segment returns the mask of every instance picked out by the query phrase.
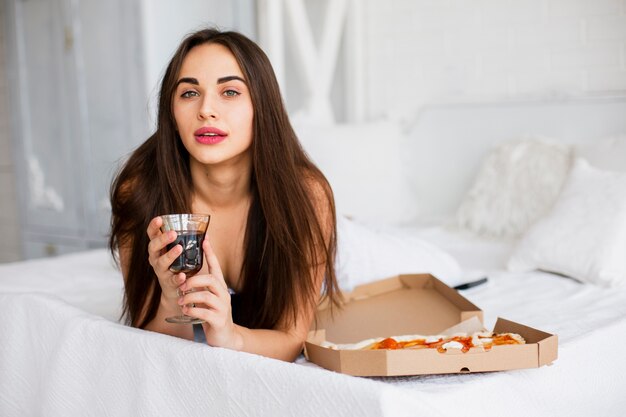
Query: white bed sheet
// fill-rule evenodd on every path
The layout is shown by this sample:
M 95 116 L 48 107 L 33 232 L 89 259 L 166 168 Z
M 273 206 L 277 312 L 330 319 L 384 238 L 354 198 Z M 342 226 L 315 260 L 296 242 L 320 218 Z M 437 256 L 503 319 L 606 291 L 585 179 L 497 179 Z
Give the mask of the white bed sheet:
M 459 262 L 468 276 L 485 273 L 490 282 L 462 293 L 484 310 L 486 326 L 492 326 L 498 316 L 517 321 L 559 335 L 559 357 L 553 365 L 536 369 L 489 373 L 383 378 L 357 378 L 326 371 L 302 358 L 291 364 L 249 354 L 225 350 L 123 326 L 118 322 L 123 283 L 106 250 L 98 250 L 51 259 L 0 265 L 0 416 L 69 415 L 219 415 L 223 416 L 268 415 L 328 416 L 497 415 L 522 416 L 585 415 L 622 416 L 626 386 L 626 357 L 620 348 L 626 344 L 626 289 L 608 289 L 582 284 L 570 279 L 545 273 L 512 274 L 501 270 L 512 244 L 477 240 L 438 228 L 393 231 L 422 237 L 450 252 Z
M 481 308 L 485 316 L 485 326 L 493 327 L 498 316 L 523 323 L 558 335 L 561 343 L 588 333 L 604 325 L 626 318 L 626 287 L 610 288 L 582 284 L 571 278 L 540 271 L 525 273 L 513 273 L 506 271 L 506 264 L 516 242 L 512 240 L 485 239 L 443 227 L 427 227 L 423 228 L 392 228 L 384 230 L 385 234 L 401 236 L 417 236 L 443 249 L 454 257 L 459 262 L 466 282 L 485 276 L 489 282 L 461 293 Z

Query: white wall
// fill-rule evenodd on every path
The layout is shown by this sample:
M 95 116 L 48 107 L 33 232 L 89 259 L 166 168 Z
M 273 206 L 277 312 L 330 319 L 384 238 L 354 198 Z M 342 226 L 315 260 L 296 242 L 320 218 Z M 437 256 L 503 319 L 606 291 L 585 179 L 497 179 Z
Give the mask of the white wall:
M 399 0 L 387 1 L 367 0 L 364 27 L 365 34 L 368 99 L 367 112 L 371 118 L 380 115 L 396 117 L 414 112 L 415 108 L 427 103 L 446 101 L 475 101 L 538 98 L 626 93 L 626 0 Z
M 450 102 L 485 102 L 615 95 L 626 94 L 626 0 L 348 0 L 348 16 L 344 21 L 339 61 L 331 91 L 333 117 L 340 122 L 351 121 L 347 111 L 356 101 L 364 107 L 358 120 L 370 120 L 384 118 L 411 119 L 422 106 Z M 284 94 L 290 113 L 295 114 L 306 109 L 308 85 L 303 66 L 312 67 L 300 54 L 314 50 L 307 45 L 307 37 L 313 38 L 319 53 L 323 29 L 331 19 L 324 20 L 326 7 L 338 9 L 346 0 L 307 0 L 292 3 L 288 0 L 259 0 L 262 40 L 284 77 Z M 315 56 L 318 83 L 323 81 L 320 73 L 328 63 Z M 294 8 L 307 14 L 308 21 L 293 17 L 294 4 L 303 6 Z M 264 36 L 283 32 L 286 40 L 281 43 Z M 363 80 L 357 90 L 352 89 L 355 76 Z M 354 50 L 362 62 L 353 63 Z M 300 21 L 294 30 L 291 20 Z M 349 39 L 355 32 L 361 36 Z

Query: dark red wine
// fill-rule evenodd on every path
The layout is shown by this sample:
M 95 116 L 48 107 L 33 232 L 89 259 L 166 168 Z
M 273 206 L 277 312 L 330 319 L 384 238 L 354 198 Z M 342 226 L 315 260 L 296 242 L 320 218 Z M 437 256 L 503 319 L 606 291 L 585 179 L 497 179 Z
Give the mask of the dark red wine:
M 205 236 L 205 232 L 190 231 L 192 232 L 183 231 L 178 233 L 177 239 L 166 246 L 168 251 L 175 246 L 179 244 L 182 246 L 183 250 L 181 254 L 170 266 L 169 270 L 176 273 L 183 272 L 189 277 L 197 273 L 202 267 L 202 261 L 203 257 L 202 244 Z

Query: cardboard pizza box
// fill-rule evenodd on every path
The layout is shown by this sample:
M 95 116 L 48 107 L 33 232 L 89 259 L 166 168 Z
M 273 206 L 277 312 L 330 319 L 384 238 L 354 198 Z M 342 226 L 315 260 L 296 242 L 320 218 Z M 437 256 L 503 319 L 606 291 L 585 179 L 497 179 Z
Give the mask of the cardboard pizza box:
M 315 329 L 310 332 L 305 343 L 305 355 L 307 359 L 327 369 L 355 376 L 389 376 L 479 372 L 538 367 L 553 362 L 557 356 L 557 336 L 504 319 L 498 319 L 494 331 L 500 333 L 505 332 L 518 333 L 526 340 L 526 344 L 520 345 L 494 346 L 488 351 L 475 347 L 464 353 L 458 349 L 449 349 L 443 354 L 435 349 L 401 350 L 343 350 L 323 347 L 325 341 L 340 344 L 356 343 L 365 339 L 414 334 L 430 335 L 441 334 L 463 322 L 475 322 L 482 326 L 482 311 L 457 292 L 430 274 L 414 274 L 397 276 L 357 287 L 350 294 L 344 294 L 345 302 L 342 309 L 329 310 L 328 305 L 321 306 L 316 317 Z

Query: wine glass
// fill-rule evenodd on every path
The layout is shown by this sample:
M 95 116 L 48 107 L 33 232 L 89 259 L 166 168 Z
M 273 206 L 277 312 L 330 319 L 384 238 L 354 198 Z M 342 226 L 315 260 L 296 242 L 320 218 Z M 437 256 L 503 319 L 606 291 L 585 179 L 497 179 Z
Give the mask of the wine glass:
M 203 263 L 203 254 L 202 245 L 210 220 L 210 215 L 200 214 L 169 214 L 160 216 L 164 224 L 161 227 L 162 232 L 167 232 L 173 230 L 177 232 L 177 237 L 175 241 L 167 245 L 167 251 L 179 244 L 183 247 L 183 251 L 170 266 L 169 270 L 176 274 L 181 272 L 185 273 L 187 278 L 191 277 L 201 270 Z M 170 323 L 183 324 L 194 324 L 203 323 L 204 320 L 188 316 L 181 313 L 181 315 L 168 317 L 165 320 Z M 194 291 L 190 290 L 184 294 Z

